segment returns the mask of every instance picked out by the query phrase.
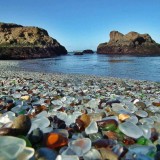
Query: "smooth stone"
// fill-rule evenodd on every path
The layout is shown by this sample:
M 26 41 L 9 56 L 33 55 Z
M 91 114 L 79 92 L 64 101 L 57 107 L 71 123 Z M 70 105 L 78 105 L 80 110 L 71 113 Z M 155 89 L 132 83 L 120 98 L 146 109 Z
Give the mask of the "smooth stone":
M 99 151 L 95 149 L 91 149 L 91 150 L 84 154 L 83 157 L 84 160 L 102 160 L 102 158 Z
M 129 151 L 133 152 L 137 154 L 139 154 L 143 153 L 145 155 L 152 153 L 156 153 L 156 146 L 150 145 L 151 146 L 142 145 L 134 144 L 136 145 L 132 145 L 128 147 Z
M 38 128 L 34 130 L 29 134 L 29 137 L 28 137 L 32 144 L 36 144 L 43 140 L 43 132 Z
M 60 134 L 65 137 L 68 138 L 69 136 L 69 134 L 67 130 L 65 129 L 54 129 L 52 132 Z
M 116 116 L 108 116 L 110 117 L 106 117 L 101 120 L 101 121 L 106 120 L 113 119 L 117 121 L 118 123 L 118 117 Z
M 142 136 L 143 137 L 138 138 L 137 140 L 137 144 L 144 145 L 149 145 L 147 144 L 151 142 L 151 141 Z
M 48 127 L 50 124 L 50 122 L 48 118 L 44 117 L 40 117 L 38 118 L 32 119 L 32 125 L 29 132 L 30 133 L 35 129 L 40 128 L 41 130 Z
M 127 152 L 125 156 L 125 160 L 153 160 L 153 158 L 151 158 L 141 153 L 137 154 L 136 154 L 133 152 L 129 152 L 131 151 Z
M 61 154 L 62 155 L 76 155 L 76 153 L 70 148 L 69 147 L 65 148 L 67 146 L 63 147 L 62 151 L 60 148 Z
M 112 132 L 112 131 L 103 131 L 102 133 L 103 133 L 103 135 L 107 136 L 109 139 L 116 140 L 120 139 L 120 134 L 117 133 L 116 132 Z M 122 137 L 122 136 L 121 137 Z M 123 138 L 122 138 L 123 139 Z
M 112 106 L 112 110 L 118 113 L 120 112 L 118 111 L 125 110 L 124 106 L 122 105 L 124 104 L 118 103 L 113 103 Z
M 32 145 L 30 141 L 26 136 L 20 135 L 17 137 L 20 138 L 24 140 L 25 140 L 26 144 L 26 147 L 32 147 Z
M 111 148 L 117 144 L 118 143 L 114 140 L 110 139 L 99 139 L 96 141 L 92 142 L 92 146 L 94 146 L 96 148 L 104 148 L 111 147 Z
M 22 105 L 18 105 L 14 107 L 10 110 L 13 112 L 19 114 L 19 111 L 20 113 L 23 109 L 22 110 Z
M 17 130 L 15 130 L 11 128 L 0 128 L 0 136 L 7 136 L 5 135 L 12 136 L 16 136 L 18 134 Z
M 56 133 L 50 133 L 43 139 L 45 139 L 44 142 L 46 146 L 47 147 L 52 149 L 62 147 L 68 145 L 68 138 L 65 137 L 60 134 Z
M 31 127 L 31 121 L 29 117 L 25 115 L 20 115 L 14 119 L 12 128 L 17 130 L 20 132 L 18 133 L 24 135 L 27 134 Z
M 73 152 L 75 152 L 77 156 L 82 156 L 86 153 L 91 149 L 91 140 L 88 138 L 80 138 L 82 139 L 78 139 L 70 142 L 68 146 L 70 147 L 68 148 L 71 148 Z
M 21 94 L 19 93 L 15 93 L 12 95 L 14 98 L 18 98 L 17 99 L 21 97 Z
M 29 147 L 25 147 L 23 151 L 18 155 L 17 160 L 31 160 L 33 158 L 35 151 L 34 149 Z
M 52 104 L 56 106 L 62 106 L 63 105 L 62 101 L 58 100 L 55 100 L 51 101 Z
M 57 118 L 59 118 L 61 120 L 66 120 L 67 118 L 67 113 L 63 112 L 59 112 L 56 114 Z
M 156 129 L 159 134 L 160 134 L 160 122 L 155 122 L 154 125 L 155 130 Z
M 57 160 L 79 160 L 79 157 L 75 155 L 58 155 L 56 159 Z
M 100 148 L 99 151 L 102 157 L 102 160 L 118 160 L 119 159 L 117 155 L 113 152 L 105 148 Z
M 160 160 L 160 151 L 158 151 L 155 156 L 154 159 L 155 160 Z
M 102 118 L 106 117 L 106 116 L 105 112 L 100 112 L 102 113 L 97 112 L 99 113 L 93 113 L 87 114 L 90 116 L 90 120 L 93 121 L 98 121 L 102 120 Z
M 119 158 L 122 157 L 123 157 L 123 156 L 128 150 L 127 151 L 126 147 L 123 147 L 125 146 L 119 143 L 117 144 L 114 146 L 113 145 L 112 152 L 114 152 Z M 131 144 L 132 146 L 132 143 Z
M 47 117 L 48 115 L 47 111 L 43 110 L 45 111 L 43 111 L 36 115 L 36 118 Z
M 136 139 L 142 136 L 143 135 L 143 131 L 136 125 L 130 122 L 126 122 L 119 124 L 119 128 L 121 131 L 123 133 L 128 136 Z
M 84 124 L 85 129 L 90 123 L 91 121 L 90 116 L 86 114 L 82 114 L 80 118 L 80 119 Z
M 22 139 L 16 137 L 8 136 L 0 136 L 0 158 L 3 159 L 1 160 L 6 159 L 4 160 L 9 159 L 7 160 L 12 159 L 16 159 L 19 154 L 23 151 L 26 145 L 26 142 Z
M 5 114 L 1 116 L 0 117 L 0 123 L 5 124 L 11 122 L 13 122 L 11 121 L 15 119 L 15 116 L 10 115 L 6 114 Z
M 92 108 L 97 108 L 99 104 L 99 102 L 100 100 L 95 99 L 91 99 L 88 103 L 89 107 Z
M 27 96 L 21 96 L 21 99 L 27 101 L 30 99 L 30 96 L 26 95 Z
M 78 117 L 76 117 L 73 115 L 67 115 L 67 118 L 65 120 L 65 124 L 68 126 L 73 123 L 75 123 L 75 122 L 77 118 Z
M 131 117 L 127 114 L 120 113 L 122 114 L 119 114 L 118 118 L 120 121 L 124 121 L 129 118 Z
M 152 104 L 157 107 L 160 107 L 160 102 L 153 102 Z
M 89 137 L 92 142 L 97 141 L 95 140 L 102 139 L 103 138 L 103 134 L 102 136 L 101 132 L 100 132 L 93 134 L 89 134 Z
M 53 132 L 53 127 L 45 127 L 47 128 L 43 128 L 41 129 L 44 134 L 47 133 Z
M 126 122 L 130 122 L 136 124 L 138 123 L 138 119 L 135 115 L 130 115 L 132 116 L 125 120 Z
M 154 124 L 154 120 L 152 118 L 148 117 L 147 118 L 143 118 L 138 121 L 142 124 L 144 124 L 149 126 L 153 126 Z
M 56 150 L 55 152 L 55 150 L 43 147 L 43 148 L 38 149 L 35 153 L 35 160 L 55 160 L 58 154 Z
M 16 117 L 15 118 L 15 113 L 10 111 L 6 112 L 5 112 L 2 117 L 7 116 L 9 116 L 7 117 L 11 120 L 9 121 L 13 121 Z M 2 123 L 1 120 L 0 122 Z
M 139 126 L 142 130 L 143 131 L 143 135 L 145 138 L 150 139 L 151 135 L 151 128 L 147 125 L 139 125 Z
M 139 110 L 135 112 L 136 115 L 143 118 L 148 116 L 148 113 L 147 112 L 142 110 Z
M 85 128 L 85 133 L 88 134 L 93 134 L 98 132 L 98 127 L 96 122 L 94 121 L 92 121 L 89 125 L 89 126 Z
M 136 101 L 135 106 L 138 108 L 145 109 L 146 108 L 146 104 L 143 102 L 139 102 L 141 101 L 137 102 Z
M 98 121 L 97 124 L 100 128 L 101 129 L 104 131 L 113 131 L 117 129 L 118 123 L 116 120 L 112 119 L 108 119 L 106 120 Z
M 139 102 L 139 99 L 135 99 L 133 102 L 133 104 L 137 104 L 135 103 Z

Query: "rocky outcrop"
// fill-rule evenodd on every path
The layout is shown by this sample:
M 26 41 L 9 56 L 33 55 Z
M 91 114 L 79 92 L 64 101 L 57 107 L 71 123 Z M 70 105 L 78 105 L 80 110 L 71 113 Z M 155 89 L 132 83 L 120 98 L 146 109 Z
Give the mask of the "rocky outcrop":
M 90 54 L 94 53 L 94 51 L 89 49 L 85 50 L 84 49 L 82 53 L 86 54 Z
M 110 33 L 110 41 L 107 43 L 103 43 L 99 45 L 97 49 L 97 53 L 102 54 L 122 54 L 139 55 L 160 55 L 160 44 L 158 44 L 153 40 L 149 34 L 140 34 L 136 32 L 129 32 L 128 34 L 124 35 L 121 33 L 117 31 L 113 31 L 111 32 Z
M 73 54 L 75 55 L 83 55 L 83 53 L 79 51 L 78 51 Z
M 20 25 L 8 23 L 0 23 L 0 59 L 21 59 L 40 58 L 47 58 L 52 57 L 56 55 L 62 55 L 67 54 L 67 51 L 64 46 L 60 45 L 56 40 L 49 36 L 46 30 L 36 27 L 28 27 Z

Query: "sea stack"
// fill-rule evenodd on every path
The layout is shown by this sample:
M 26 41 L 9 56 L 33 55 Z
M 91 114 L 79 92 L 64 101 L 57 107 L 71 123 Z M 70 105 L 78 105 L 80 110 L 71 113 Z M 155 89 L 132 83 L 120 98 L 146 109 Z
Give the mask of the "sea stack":
M 82 53 L 87 54 L 93 54 L 94 52 L 94 51 L 90 49 L 86 49 L 85 51 L 84 49 Z
M 64 46 L 63 46 L 55 39 L 49 36 L 47 31 L 43 29 L 36 27 L 31 27 L 25 26 L 9 23 L 0 23 L 0 59 L 23 59 L 42 58 L 49 58 L 58 55 L 63 55 L 67 54 L 67 51 Z
M 125 54 L 132 55 L 160 55 L 160 44 L 156 43 L 151 37 L 149 34 L 140 34 L 136 32 L 129 32 L 128 34 L 124 35 L 121 33 L 117 31 L 113 31 L 111 32 L 110 33 L 110 39 L 108 43 L 103 43 L 99 45 L 97 49 L 97 53 L 102 54 L 116 54 L 121 55 Z

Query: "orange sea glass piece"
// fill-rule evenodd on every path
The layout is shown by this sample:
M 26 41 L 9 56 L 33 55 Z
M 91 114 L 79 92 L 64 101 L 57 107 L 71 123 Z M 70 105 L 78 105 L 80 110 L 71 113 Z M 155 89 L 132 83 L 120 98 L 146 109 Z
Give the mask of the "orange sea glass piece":
M 68 145 L 68 139 L 67 138 L 62 136 L 61 134 L 55 133 L 49 133 L 46 138 L 45 143 L 47 147 L 52 149 L 57 148 Z
M 160 102 L 153 102 L 152 104 L 155 106 L 160 107 Z
M 86 114 L 82 114 L 80 118 L 80 119 L 84 124 L 85 129 L 90 123 L 91 121 L 90 116 Z

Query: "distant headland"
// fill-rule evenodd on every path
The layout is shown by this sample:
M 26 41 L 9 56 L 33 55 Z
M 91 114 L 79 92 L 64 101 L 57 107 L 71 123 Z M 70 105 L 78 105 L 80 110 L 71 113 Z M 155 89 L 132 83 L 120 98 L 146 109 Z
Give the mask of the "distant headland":
M 149 34 L 140 34 L 136 32 L 129 32 L 128 34 L 124 35 L 121 33 L 117 31 L 113 31 L 111 32 L 110 33 L 110 39 L 108 43 L 104 43 L 100 44 L 97 48 L 97 53 L 102 54 L 117 54 L 121 55 L 125 54 L 134 55 L 160 55 L 160 44 L 156 43 L 151 37 Z
M 0 59 L 23 59 L 42 58 L 47 58 L 52 57 L 56 55 L 63 55 L 67 54 L 67 51 L 64 46 L 63 46 L 55 39 L 49 36 L 47 31 L 43 29 L 36 27 L 31 27 L 19 25 L 11 23 L 0 23 Z

